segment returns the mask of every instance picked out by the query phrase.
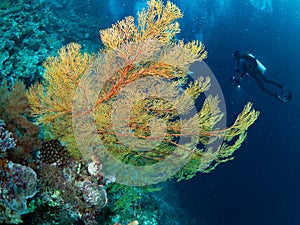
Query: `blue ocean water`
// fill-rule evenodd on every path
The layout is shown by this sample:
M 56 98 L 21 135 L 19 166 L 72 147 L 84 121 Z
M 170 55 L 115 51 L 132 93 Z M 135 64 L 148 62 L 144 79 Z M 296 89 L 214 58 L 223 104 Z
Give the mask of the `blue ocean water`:
M 173 184 L 172 188 L 177 192 L 176 199 L 181 209 L 186 211 L 182 214 L 194 219 L 196 225 L 300 225 L 300 155 L 298 141 L 300 137 L 298 129 L 300 122 L 300 102 L 299 97 L 300 91 L 300 54 L 300 2 L 296 0 L 195 0 L 188 1 L 175 0 L 174 3 L 178 5 L 184 13 L 184 17 L 179 20 L 181 27 L 181 32 L 178 38 L 188 41 L 197 39 L 203 42 L 209 54 L 205 62 L 213 72 L 222 89 L 227 109 L 226 115 L 229 126 L 248 101 L 253 102 L 254 108 L 261 112 L 259 119 L 249 130 L 247 140 L 235 154 L 235 159 L 219 166 L 212 172 L 208 174 L 199 174 L 191 180 Z M 98 30 L 107 28 L 117 21 L 129 15 L 134 15 L 146 5 L 146 0 L 89 0 L 92 8 L 76 8 L 75 13 L 96 18 L 96 32 L 82 37 L 75 37 L 73 33 L 57 44 L 57 46 L 89 37 L 92 41 L 85 48 L 96 49 L 100 46 Z M 266 76 L 284 84 L 285 88 L 293 93 L 293 98 L 291 102 L 284 104 L 261 91 L 255 81 L 250 77 L 242 80 L 241 88 L 236 88 L 231 84 L 230 79 L 235 73 L 235 64 L 232 54 L 235 49 L 250 52 L 258 58 L 267 68 Z M 64 11 L 67 5 L 66 1 L 61 0 L 59 10 Z M 173 202 L 172 198 L 165 198 Z

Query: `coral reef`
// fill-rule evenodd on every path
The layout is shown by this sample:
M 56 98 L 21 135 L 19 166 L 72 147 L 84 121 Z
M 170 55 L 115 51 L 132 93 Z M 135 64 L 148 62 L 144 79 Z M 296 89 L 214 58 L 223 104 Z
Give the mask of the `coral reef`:
M 37 178 L 36 173 L 29 167 L 20 165 L 7 160 L 4 162 L 5 158 L 0 165 L 1 170 L 0 183 L 1 188 L 0 191 L 0 207 L 4 207 L 7 211 L 5 212 L 1 210 L 0 218 L 0 222 L 5 222 L 14 223 L 14 221 L 11 221 L 14 216 L 17 221 L 20 221 L 20 215 L 27 213 L 27 206 L 26 199 L 31 198 L 36 194 Z
M 39 207 L 45 207 L 56 208 L 56 211 L 66 216 L 72 221 L 82 220 L 87 224 L 93 224 L 96 222 L 96 218 L 102 213 L 102 208 L 107 204 L 108 200 L 105 188 L 106 180 L 104 174 L 101 173 L 101 165 L 99 165 L 97 173 L 93 174 L 89 169 L 89 165 L 94 162 L 78 162 L 69 157 L 68 162 L 61 164 L 57 162 L 64 162 L 64 154 L 61 159 L 55 160 L 42 161 L 38 172 L 38 176 L 41 186 L 40 188 L 41 192 L 39 196 L 41 202 Z M 45 224 L 48 221 L 55 220 L 56 216 L 53 217 L 41 219 Z M 58 145 L 56 140 L 52 146 L 52 147 Z M 40 213 L 37 209 L 36 215 Z
M 132 225 L 143 224 L 153 225 L 162 224 L 181 224 L 175 214 L 183 215 L 167 204 L 158 191 L 165 187 L 164 181 L 173 179 L 180 180 L 190 179 L 198 173 L 212 172 L 219 164 L 233 159 L 233 154 L 245 140 L 247 131 L 260 114 L 253 109 L 251 102 L 247 104 L 231 126 L 220 129 L 216 126 L 224 115 L 220 109 L 218 96 L 204 95 L 211 85 L 209 77 L 189 78 L 191 64 L 204 60 L 208 56 L 203 44 L 197 41 L 186 43 L 182 40 L 176 40 L 176 35 L 181 31 L 177 20 L 183 16 L 179 8 L 169 1 L 164 5 L 162 0 L 148 0 L 148 8 L 139 12 L 137 23 L 131 15 L 99 33 L 103 46 L 97 54 L 84 53 L 81 48 L 90 50 L 97 45 L 92 43 L 96 23 L 85 20 L 83 14 L 93 13 L 93 1 L 65 1 L 13 0 L 0 3 L 0 13 L 3 19 L 0 23 L 0 28 L 5 34 L 0 40 L 0 64 L 2 83 L 0 90 L 0 117 L 7 124 L 0 123 L 0 198 L 0 222 L 5 223 L 48 224 L 74 224 Z M 146 174 L 132 173 L 131 167 L 145 168 Z M 193 112 L 195 101 L 203 99 L 202 108 Z M 151 167 L 164 161 L 168 162 L 166 167 L 156 169 Z M 215 148 L 209 146 L 221 139 L 225 141 Z M 35 13 L 31 11 L 47 12 L 47 18 Z M 95 137 L 103 142 L 103 146 L 95 145 Z M 70 42 L 55 55 L 53 51 Z M 156 95 L 142 95 L 144 89 Z M 93 115 L 91 120 L 85 120 L 84 115 Z M 38 137 L 41 126 L 42 146 Z M 95 125 L 95 130 L 88 132 L 91 124 Z M 91 96 L 96 96 L 95 101 L 90 101 Z M 146 176 L 154 173 L 153 179 Z M 87 8 L 83 9 L 83 4 L 89 4 Z M 83 41 L 81 45 L 72 41 Z M 114 162 L 121 162 L 124 168 Z M 79 129 L 81 137 L 76 136 Z M 168 211 L 171 218 L 164 213 Z M 83 119 L 74 123 L 77 118 Z M 49 53 L 54 55 L 46 58 Z M 31 86 L 26 93 L 26 87 Z M 189 225 L 193 222 L 186 220 Z M 41 81 L 32 85 L 37 80 Z
M 0 118 L 5 121 L 6 127 L 12 134 L 13 138 L 17 139 L 17 146 L 13 150 L 9 151 L 9 159 L 15 162 L 26 165 L 31 164 L 33 156 L 39 147 L 39 141 L 38 137 L 40 129 L 39 126 L 35 125 L 30 119 L 30 108 L 29 103 L 26 97 L 26 91 L 24 83 L 18 80 L 14 84 L 11 88 L 8 88 L 6 80 L 3 80 L 2 84 L 0 88 Z
M 15 147 L 16 145 L 16 140 L 12 137 L 12 133 L 8 131 L 4 128 L 5 124 L 3 120 L 0 119 L 0 158 L 2 158 L 6 157 L 6 151 L 10 149 Z
M 3 34 L 0 40 L 0 51 L 2 56 L 0 60 L 1 76 L 1 80 L 5 77 L 8 81 L 9 85 L 13 84 L 17 79 L 23 80 L 28 87 L 34 81 L 41 79 L 43 72 L 41 64 L 47 56 L 51 52 L 47 45 L 49 46 L 47 42 L 48 37 L 44 27 L 42 25 L 45 20 L 42 16 L 42 12 L 44 11 L 44 1 L 17 0 L 19 1 L 5 1 L 11 3 L 5 7 L 0 8 L 0 14 L 2 19 L 0 25 L 0 29 Z M 35 11 L 40 13 L 31 13 Z
M 29 107 L 27 99 L 25 95 L 25 84 L 17 80 L 11 88 L 7 87 L 6 80 L 3 80 L 2 85 L 0 88 L 0 117 L 4 118 L 0 122 L 0 184 L 1 188 L 0 193 L 0 206 L 1 210 L 0 217 L 0 222 L 11 223 L 16 224 L 22 222 L 21 215 L 28 213 L 30 210 L 27 204 L 27 199 L 35 196 L 37 183 L 35 170 L 31 169 L 36 167 L 36 163 L 34 160 L 34 154 L 39 146 L 38 133 L 39 135 L 39 127 L 33 124 L 29 119 Z M 10 133 L 4 127 L 4 123 L 6 126 Z
M 85 49 L 89 51 L 95 51 L 100 45 L 96 27 L 100 26 L 100 21 L 96 17 L 95 0 L 83 1 L 78 0 L 70 1 L 21 0 L 5 0 L 0 2 L 0 14 L 1 18 L 0 27 L 0 32 L 4 34 L 0 38 L 0 80 L 7 78 L 9 87 L 18 79 L 23 81 L 27 87 L 33 83 L 42 79 L 44 71 L 42 64 L 49 54 L 55 54 L 56 50 L 65 44 L 74 41 L 82 43 Z

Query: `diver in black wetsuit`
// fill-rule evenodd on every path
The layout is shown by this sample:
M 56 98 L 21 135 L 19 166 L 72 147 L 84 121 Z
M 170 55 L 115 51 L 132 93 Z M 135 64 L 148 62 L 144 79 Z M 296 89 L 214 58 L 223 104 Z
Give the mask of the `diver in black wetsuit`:
M 266 69 L 253 55 L 248 53 L 244 53 L 240 51 L 235 51 L 234 53 L 234 57 L 237 63 L 236 72 L 240 74 L 236 78 L 235 76 L 231 78 L 232 83 L 239 87 L 240 85 L 241 77 L 242 79 L 245 75 L 253 77 L 258 85 L 259 85 L 260 89 L 279 100 L 282 102 L 289 102 L 292 98 L 292 93 L 290 92 L 285 93 L 284 86 L 266 77 L 265 74 Z M 277 93 L 269 89 L 265 86 L 265 84 L 269 84 L 277 87 L 281 90 L 281 94 L 277 94 Z

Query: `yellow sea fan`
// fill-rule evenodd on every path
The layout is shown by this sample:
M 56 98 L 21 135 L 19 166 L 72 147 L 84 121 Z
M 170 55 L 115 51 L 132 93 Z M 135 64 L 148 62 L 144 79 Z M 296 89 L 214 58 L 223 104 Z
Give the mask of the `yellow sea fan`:
M 148 3 L 148 10 L 142 10 L 138 15 L 138 26 L 140 34 L 139 40 L 145 40 L 149 39 L 156 38 L 164 42 L 168 42 L 174 38 L 176 34 L 180 32 L 179 23 L 174 20 L 182 17 L 183 15 L 179 8 L 174 4 L 169 1 L 164 7 L 162 0 L 149 0 Z
M 87 159 L 93 151 L 101 153 L 104 147 L 96 144 L 100 138 L 104 146 L 118 159 L 130 165 L 151 165 L 163 160 L 176 149 L 180 149 L 172 159 L 174 163 L 182 158 L 189 160 L 181 173 L 172 174 L 180 179 L 189 178 L 196 173 L 209 171 L 221 162 L 225 162 L 231 159 L 234 152 L 245 139 L 246 131 L 258 117 L 259 113 L 253 109 L 252 104 L 248 103 L 233 125 L 227 128 L 215 128 L 223 115 L 219 107 L 219 96 L 207 96 L 201 109 L 197 111 L 195 105 L 201 93 L 206 92 L 210 87 L 210 78 L 200 77 L 192 82 L 188 82 L 189 66 L 206 58 L 207 54 L 203 44 L 197 41 L 193 41 L 186 44 L 182 41 L 175 42 L 174 37 L 180 30 L 176 19 L 181 18 L 182 14 L 177 6 L 168 1 L 165 6 L 161 0 L 149 0 L 148 8 L 139 13 L 138 25 L 135 25 L 133 17 L 127 17 L 110 28 L 99 32 L 105 47 L 96 57 L 85 53 L 80 53 L 80 45 L 73 43 L 61 49 L 57 57 L 50 57 L 44 64 L 46 69 L 45 80 L 42 84 L 37 84 L 29 89 L 28 98 L 32 108 L 32 114 L 38 117 L 38 122 L 43 124 L 45 130 L 64 142 L 73 156 Z M 80 134 L 76 140 L 86 147 L 84 151 L 78 149 L 74 136 L 75 132 L 72 126 L 72 112 L 75 119 L 83 115 L 92 114 L 74 123 L 75 128 Z M 225 141 L 223 145 L 213 149 L 208 145 L 220 139 Z M 154 94 L 141 98 L 143 89 Z M 73 102 L 75 93 L 78 106 L 78 110 L 74 110 Z M 144 147 L 146 142 L 148 148 L 154 147 L 151 151 L 138 151 Z M 125 94 L 121 92 L 132 84 L 134 86 Z M 130 105 L 125 102 L 125 97 L 134 104 Z M 118 117 L 113 121 L 112 116 L 115 112 Z M 125 145 L 120 139 L 126 139 Z M 115 100 L 120 100 L 118 106 Z M 178 142 L 181 137 L 184 142 Z M 114 126 L 113 122 L 120 123 Z
M 138 13 L 138 26 L 135 26 L 134 22 L 134 18 L 131 16 L 127 17 L 123 20 L 119 21 L 110 28 L 100 31 L 100 37 L 102 42 L 107 48 L 116 49 L 120 48 L 120 46 L 126 43 L 133 42 L 143 41 L 155 39 L 167 43 L 174 39 L 175 35 L 180 32 L 179 23 L 175 20 L 182 17 L 183 15 L 179 8 L 174 4 L 169 1 L 164 7 L 162 0 L 149 0 L 148 3 L 148 8 L 143 10 Z
M 113 25 L 112 26 L 112 27 L 105 30 L 100 30 L 100 37 L 103 44 L 107 47 L 113 49 L 119 49 L 122 44 L 127 43 L 133 41 L 135 41 L 138 30 L 134 23 L 134 19 L 131 15 Z
M 44 77 L 45 79 L 42 84 L 36 84 L 31 87 L 27 95 L 31 108 L 32 115 L 40 115 L 39 120 L 42 123 L 48 123 L 61 116 L 67 114 L 71 115 L 71 111 L 72 107 L 74 94 L 78 84 L 78 81 L 91 64 L 93 56 L 86 53 L 82 54 L 80 52 L 81 45 L 74 43 L 72 43 L 67 46 L 60 49 L 57 57 L 49 57 L 43 64 L 46 70 Z

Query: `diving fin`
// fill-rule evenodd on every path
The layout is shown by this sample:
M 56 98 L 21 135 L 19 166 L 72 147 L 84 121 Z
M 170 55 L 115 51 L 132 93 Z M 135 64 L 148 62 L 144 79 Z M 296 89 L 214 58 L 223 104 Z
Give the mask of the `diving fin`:
M 286 93 L 288 94 L 283 94 L 282 96 L 278 96 L 278 98 L 281 102 L 285 103 L 289 102 L 292 98 L 293 96 L 291 92 Z

